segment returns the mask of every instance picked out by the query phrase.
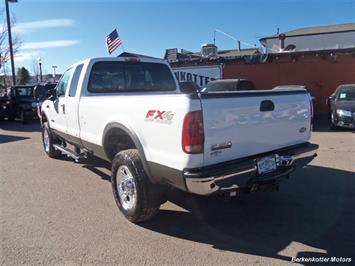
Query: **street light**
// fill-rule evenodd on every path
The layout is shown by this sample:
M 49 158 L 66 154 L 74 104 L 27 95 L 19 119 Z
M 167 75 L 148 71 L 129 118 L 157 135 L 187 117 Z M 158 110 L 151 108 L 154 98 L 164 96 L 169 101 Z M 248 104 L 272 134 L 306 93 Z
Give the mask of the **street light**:
M 38 59 L 37 58 L 39 64 L 40 76 L 40 82 L 42 82 L 42 60 L 39 56 Z
M 15 3 L 18 1 L 16 0 L 5 0 L 6 12 L 7 19 L 8 35 L 9 44 L 10 54 L 11 65 L 12 73 L 12 77 L 13 85 L 16 85 L 16 83 L 15 68 L 14 63 L 13 48 L 12 43 L 11 26 L 10 18 L 9 5 L 8 3 L 10 2 Z
M 55 83 L 56 79 L 55 81 L 56 74 L 56 70 L 57 66 L 52 66 L 53 70 L 53 80 Z

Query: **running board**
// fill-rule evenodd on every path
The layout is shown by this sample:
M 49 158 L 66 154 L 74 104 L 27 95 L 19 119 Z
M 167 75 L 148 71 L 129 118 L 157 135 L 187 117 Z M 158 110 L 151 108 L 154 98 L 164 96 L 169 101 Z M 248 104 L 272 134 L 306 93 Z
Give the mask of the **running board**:
M 87 157 L 87 152 L 83 151 L 85 152 L 78 154 L 69 149 L 62 146 L 58 144 L 53 144 L 53 147 L 54 149 L 59 151 L 66 155 L 68 156 L 66 157 L 70 157 L 76 161 L 74 162 L 79 162 L 80 159 L 86 159 Z

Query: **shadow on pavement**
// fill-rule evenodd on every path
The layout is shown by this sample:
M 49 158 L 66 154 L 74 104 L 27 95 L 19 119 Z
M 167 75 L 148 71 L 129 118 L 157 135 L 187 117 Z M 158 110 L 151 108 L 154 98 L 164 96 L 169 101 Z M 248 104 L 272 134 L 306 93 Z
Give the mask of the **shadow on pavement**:
M 34 121 L 29 121 L 29 122 L 25 124 L 21 124 L 21 122 L 17 121 L 1 121 L 0 124 L 0 129 L 3 130 L 9 131 L 28 132 L 41 132 L 41 126 L 39 120 L 32 120 Z
M 104 168 L 108 170 L 109 172 L 111 169 L 111 164 L 108 162 L 99 158 L 93 156 L 89 156 L 83 163 L 82 167 L 86 168 L 87 169 L 100 176 L 101 178 L 102 179 L 111 182 L 111 176 L 98 168 Z
M 18 136 L 6 135 L 0 134 L 0 144 L 11 142 L 24 140 L 26 139 L 30 139 L 27 137 L 22 137 Z
M 258 193 L 242 197 L 228 202 L 206 197 L 196 197 L 176 190 L 171 193 L 169 200 L 187 210 L 189 212 L 165 210 L 161 210 L 155 218 L 141 225 L 146 228 L 160 233 L 188 240 L 211 245 L 217 249 L 230 251 L 291 261 L 291 256 L 283 255 L 281 251 L 285 249 L 294 241 L 315 248 L 314 252 L 304 251 L 294 255 L 291 251 L 292 256 L 303 257 L 329 257 L 334 256 L 355 258 L 355 193 L 355 174 L 351 172 L 316 166 L 309 166 L 305 169 L 300 169 L 282 184 L 279 192 L 271 193 Z

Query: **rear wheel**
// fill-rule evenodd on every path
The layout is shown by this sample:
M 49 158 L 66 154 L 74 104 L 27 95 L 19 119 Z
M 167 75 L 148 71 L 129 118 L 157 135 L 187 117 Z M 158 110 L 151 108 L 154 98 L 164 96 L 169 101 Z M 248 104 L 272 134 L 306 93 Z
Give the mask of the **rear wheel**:
M 120 210 L 128 220 L 134 223 L 142 222 L 151 218 L 158 213 L 160 205 L 165 202 L 164 191 L 159 185 L 153 185 L 148 178 L 144 170 L 137 150 L 134 149 L 130 149 L 119 152 L 114 158 L 112 164 L 112 171 L 111 180 L 113 192 L 117 205 Z
M 50 158 L 54 158 L 60 156 L 61 154 L 61 152 L 57 150 L 54 149 L 53 145 L 55 142 L 55 140 L 52 135 L 49 129 L 48 123 L 46 121 L 44 124 L 43 122 L 42 133 L 42 139 L 44 150 L 46 153 Z
M 22 110 L 21 109 L 20 116 L 20 120 L 22 124 L 26 124 L 27 123 L 27 119 L 24 111 Z

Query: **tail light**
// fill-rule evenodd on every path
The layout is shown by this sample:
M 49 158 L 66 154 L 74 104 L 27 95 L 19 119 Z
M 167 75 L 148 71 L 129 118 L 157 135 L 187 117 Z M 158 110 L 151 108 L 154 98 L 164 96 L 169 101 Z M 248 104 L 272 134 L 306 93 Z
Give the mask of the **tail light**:
M 140 62 L 141 60 L 139 58 L 133 57 L 129 57 L 124 60 L 127 62 Z
M 202 111 L 194 111 L 186 114 L 183 124 L 182 137 L 182 148 L 185 153 L 190 154 L 194 154 L 203 153 L 204 149 L 204 133 L 203 118 Z

